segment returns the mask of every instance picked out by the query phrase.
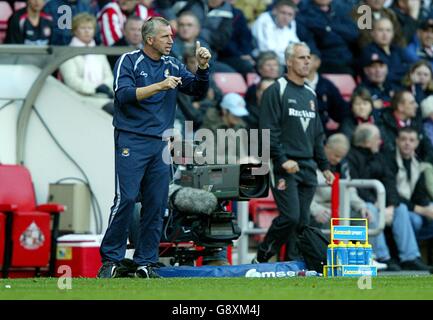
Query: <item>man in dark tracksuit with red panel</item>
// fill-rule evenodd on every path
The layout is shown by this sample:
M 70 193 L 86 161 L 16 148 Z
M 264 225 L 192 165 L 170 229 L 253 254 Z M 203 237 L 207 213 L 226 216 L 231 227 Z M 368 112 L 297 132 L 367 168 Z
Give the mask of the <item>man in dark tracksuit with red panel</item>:
M 115 142 L 115 196 L 107 230 L 100 249 L 103 264 L 97 276 L 101 278 L 111 278 L 121 276 L 120 262 L 125 258 L 128 230 L 137 198 L 141 195 L 142 210 L 139 228 L 139 240 L 136 244 L 133 260 L 137 266 L 135 276 L 145 278 L 159 277 L 154 269 L 158 259 L 158 250 L 162 229 L 163 217 L 167 204 L 169 181 L 169 161 L 163 159 L 163 153 L 166 148 L 175 117 L 177 91 L 192 95 L 201 96 L 206 94 L 208 88 L 210 52 L 197 42 L 196 54 L 199 65 L 196 75 L 190 73 L 180 61 L 169 56 L 173 43 L 171 27 L 164 18 L 154 17 L 144 23 L 142 30 L 144 49 L 126 53 L 119 58 L 114 69 L 114 84 L 115 100 L 113 124 L 115 128 L 114 136 Z
M 279 251 L 281 245 L 286 243 L 290 259 L 297 259 L 295 247 L 298 228 L 309 223 L 310 206 L 317 184 L 316 169 L 317 165 L 325 176 L 327 183 L 332 184 L 334 177 L 329 168 L 329 164 L 324 152 L 324 140 L 325 136 L 317 109 L 317 102 L 315 92 L 303 82 L 309 72 L 311 56 L 309 47 L 304 43 L 295 43 L 288 46 L 285 55 L 288 72 L 286 76 L 279 79 L 264 92 L 262 97 L 260 123 L 261 129 L 270 129 L 271 181 L 273 194 L 280 213 L 278 217 L 273 220 L 264 240 L 259 246 L 257 256 L 253 262 L 266 262 Z

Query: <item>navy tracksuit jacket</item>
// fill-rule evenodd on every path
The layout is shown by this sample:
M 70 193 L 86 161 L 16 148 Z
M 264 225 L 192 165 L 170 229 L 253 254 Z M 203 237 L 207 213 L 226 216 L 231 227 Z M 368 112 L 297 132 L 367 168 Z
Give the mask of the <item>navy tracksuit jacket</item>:
M 120 262 L 125 256 L 129 224 L 131 220 L 137 198 L 141 195 L 142 208 L 139 232 L 139 240 L 135 247 L 134 260 L 138 265 L 146 265 L 158 262 L 158 248 L 161 236 L 163 217 L 167 204 L 169 177 L 169 165 L 163 159 L 163 152 L 167 144 L 166 137 L 172 135 L 169 131 L 173 128 L 175 116 L 177 91 L 192 95 L 201 96 L 206 94 L 208 87 L 209 70 L 198 70 L 196 75 L 191 74 L 180 61 L 172 57 L 162 56 L 160 60 L 156 61 L 147 56 L 142 50 L 136 50 L 122 55 L 115 64 L 114 73 L 114 89 L 115 95 L 113 124 L 115 128 L 114 134 L 115 144 L 115 196 L 107 230 L 100 248 L 102 261 Z M 182 84 L 178 88 L 159 92 L 141 101 L 136 100 L 136 88 L 148 86 L 162 81 L 170 75 L 182 78 Z

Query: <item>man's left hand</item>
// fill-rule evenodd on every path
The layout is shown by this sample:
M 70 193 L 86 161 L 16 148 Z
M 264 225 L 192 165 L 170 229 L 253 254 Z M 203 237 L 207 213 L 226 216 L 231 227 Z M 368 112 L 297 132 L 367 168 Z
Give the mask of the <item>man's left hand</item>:
M 198 41 L 196 41 L 196 56 L 199 66 L 200 69 L 205 69 L 209 67 L 209 65 L 208 64 L 211 57 L 211 55 L 208 49 L 200 46 L 200 42 Z
M 324 173 L 323 174 L 326 180 L 326 182 L 328 185 L 332 185 L 333 182 L 335 178 L 333 174 L 330 170 L 326 170 L 322 172 Z

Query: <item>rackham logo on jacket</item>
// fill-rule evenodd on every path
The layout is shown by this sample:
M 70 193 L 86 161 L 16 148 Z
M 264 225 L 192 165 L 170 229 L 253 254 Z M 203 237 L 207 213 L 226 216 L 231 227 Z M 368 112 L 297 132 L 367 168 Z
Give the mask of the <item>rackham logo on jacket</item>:
M 296 117 L 300 118 L 301 123 L 305 133 L 307 130 L 311 119 L 313 119 L 316 117 L 316 113 L 313 111 L 301 110 L 297 110 L 293 108 L 289 107 L 289 116 Z M 311 108 L 314 108 L 314 103 L 313 101 L 313 107 Z

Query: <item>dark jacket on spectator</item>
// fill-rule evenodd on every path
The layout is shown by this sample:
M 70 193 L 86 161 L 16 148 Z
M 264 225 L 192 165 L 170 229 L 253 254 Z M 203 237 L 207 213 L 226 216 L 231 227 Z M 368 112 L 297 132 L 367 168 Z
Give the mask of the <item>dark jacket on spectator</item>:
M 53 24 L 52 17 L 45 13 L 41 12 L 38 26 L 33 26 L 28 19 L 27 14 L 27 9 L 26 7 L 17 11 L 9 18 L 7 32 L 5 40 L 6 45 L 7 44 L 49 45 L 52 32 Z
M 396 150 L 396 140 L 398 133 L 399 128 L 392 109 L 388 107 L 388 109 L 383 110 L 379 124 L 379 127 L 383 141 L 383 148 L 382 148 L 385 152 L 389 152 L 395 154 Z M 409 126 L 413 128 L 418 132 L 420 143 L 416 151 L 417 155 L 421 160 L 426 161 L 433 163 L 433 147 L 430 141 L 424 132 L 421 116 L 417 115 L 414 119 L 411 119 Z
M 228 44 L 232 35 L 233 29 L 232 23 L 233 17 L 232 7 L 229 3 L 225 2 L 219 7 L 210 10 L 206 0 L 189 0 L 185 7 L 179 13 L 186 11 L 192 11 L 199 19 L 201 27 L 200 38 L 203 38 L 210 46 L 215 51 L 221 50 Z
M 239 57 L 243 55 L 251 55 L 254 48 L 253 43 L 253 39 L 251 31 L 249 27 L 246 19 L 242 11 L 232 6 L 234 16 L 233 21 L 233 32 L 230 40 L 223 50 L 220 51 L 219 57 L 223 58 L 230 57 Z
M 117 60 L 120 56 L 111 55 L 107 55 L 107 58 L 110 64 L 111 68 L 112 69 L 113 69 L 115 64 Z M 121 39 L 113 44 L 113 47 L 125 46 L 129 46 L 129 45 L 126 40 L 125 37 L 122 37 Z M 133 50 L 132 48 L 131 51 Z M 135 51 L 135 48 L 134 49 Z
M 392 10 L 394 11 L 401 26 L 401 33 L 407 43 L 410 43 L 413 39 L 416 32 L 418 23 L 410 16 L 403 12 L 396 5 L 392 5 Z
M 418 37 L 415 37 L 414 39 L 409 45 L 406 49 L 406 52 L 409 60 L 411 64 L 418 61 L 422 59 L 428 61 L 431 65 L 433 69 L 433 50 L 430 49 L 432 48 L 426 48 L 422 47 L 422 45 Z
M 338 130 L 342 133 L 351 141 L 354 132 L 356 128 L 359 124 L 366 123 L 375 123 L 374 117 L 371 114 L 370 117 L 366 120 L 357 118 L 352 114 L 343 119 Z
M 353 61 L 353 56 L 350 48 L 357 40 L 359 33 L 356 24 L 348 17 L 343 13 L 343 9 L 337 5 L 332 4 L 329 12 L 324 12 L 316 5 L 312 2 L 309 2 L 302 11 L 298 13 L 299 18 L 312 33 L 316 44 L 322 55 L 323 65 L 329 64 L 338 65 L 344 65 L 351 66 Z
M 399 186 L 402 187 L 407 188 L 408 191 L 412 187 L 409 185 L 415 177 L 419 175 L 418 179 L 415 184 L 412 194 L 409 198 L 405 197 L 398 193 L 399 198 L 400 202 L 405 203 L 410 211 L 413 211 L 415 205 L 425 206 L 429 205 L 431 201 L 426 187 L 425 177 L 421 170 L 420 163 L 415 159 L 416 165 L 411 161 L 415 161 L 411 159 L 410 164 L 410 177 L 409 179 L 407 168 L 403 162 L 403 166 L 399 166 L 397 162 L 397 152 L 392 153 L 390 152 L 385 154 L 386 162 L 395 178 L 396 176 L 397 189 L 398 191 Z M 404 181 L 399 181 L 398 174 L 403 174 L 406 173 Z M 413 172 L 413 170 L 417 170 L 417 172 Z M 399 184 L 406 184 L 403 186 Z
M 373 154 L 369 149 L 352 146 L 348 154 L 347 159 L 349 167 L 349 171 L 351 179 L 376 179 L 383 183 L 386 191 L 386 206 L 392 205 L 397 206 L 399 203 L 399 199 L 396 187 L 395 178 L 391 171 L 389 169 L 383 155 L 380 153 Z M 378 199 L 375 191 L 369 188 L 359 188 L 358 191 L 359 196 L 365 201 L 373 203 Z
M 405 40 L 403 35 L 401 31 L 401 26 L 395 13 L 392 9 L 388 8 L 383 8 L 378 11 L 373 11 L 372 14 L 373 19 L 379 19 L 383 17 L 388 18 L 392 22 L 394 29 L 394 35 L 393 44 L 398 45 L 405 45 Z M 373 41 L 371 34 L 371 30 L 367 28 L 367 29 L 360 30 L 360 36 L 358 40 L 358 44 L 359 48 L 363 48 L 369 44 Z M 352 17 L 354 22 L 357 23 L 361 17 L 361 14 L 357 12 L 359 6 L 354 6 L 352 12 Z
M 62 6 L 66 6 L 70 8 L 72 15 L 71 19 L 78 14 L 86 12 L 92 14 L 92 10 L 89 5 L 87 1 L 79 0 L 74 1 L 64 0 L 50 0 L 45 4 L 43 11 L 50 15 L 53 19 L 53 30 L 51 40 L 51 45 L 67 45 L 71 42 L 72 36 L 72 30 L 69 28 L 60 29 L 59 24 L 63 19 L 64 23 L 66 20 L 64 16 L 66 11 L 59 10 L 60 12 L 57 10 Z M 94 35 L 98 35 L 97 30 Z
M 315 91 L 317 95 L 318 107 L 319 114 L 321 118 L 323 127 L 326 132 L 326 124 L 330 118 L 336 122 L 341 123 L 344 117 L 348 116 L 350 111 L 348 103 L 344 100 L 339 91 L 337 87 L 329 80 L 319 75 L 319 79 Z
M 383 108 L 388 108 L 391 104 L 392 95 L 399 87 L 392 85 L 388 80 L 381 86 L 372 83 L 367 79 L 356 87 L 355 91 L 363 88 L 367 89 L 370 93 L 373 101 L 382 100 L 383 104 Z M 376 121 L 379 119 L 383 109 L 379 110 L 380 109 L 373 109 L 373 115 Z
M 410 61 L 408 56 L 403 48 L 391 44 L 390 52 L 390 56 L 381 48 L 375 43 L 371 43 L 362 50 L 361 55 L 362 57 L 367 56 L 371 56 L 375 53 L 379 55 L 380 59 L 386 63 L 388 67 L 388 80 L 394 84 L 399 85 L 402 79 L 408 70 L 410 65 Z

